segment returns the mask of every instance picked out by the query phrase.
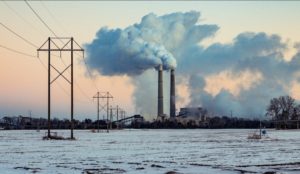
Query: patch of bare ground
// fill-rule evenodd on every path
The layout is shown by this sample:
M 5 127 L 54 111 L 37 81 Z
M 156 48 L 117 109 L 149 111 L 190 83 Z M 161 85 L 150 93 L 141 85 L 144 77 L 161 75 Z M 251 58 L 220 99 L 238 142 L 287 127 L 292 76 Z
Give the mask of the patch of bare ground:
M 262 173 L 264 174 L 276 174 L 278 172 L 272 171 L 268 171 L 266 172 Z
M 126 164 L 137 165 L 141 165 L 143 163 L 133 162 L 129 162 Z
M 208 166 L 212 167 L 212 165 L 204 164 L 194 163 L 190 163 L 190 165 L 195 166 Z
M 173 171 L 169 171 L 164 174 L 180 174 L 180 173 Z
M 254 173 L 258 173 L 256 172 L 251 171 L 240 169 L 232 169 L 235 171 L 240 172 L 240 174 L 245 174 Z
M 166 168 L 162 166 L 161 165 L 153 164 L 152 164 L 151 167 L 158 168 Z
M 21 169 L 29 171 L 32 173 L 36 173 L 40 171 L 41 169 L 42 168 L 38 168 L 24 167 L 14 167 L 14 169 Z
M 300 165 L 300 162 L 293 162 L 289 163 L 284 163 L 270 164 L 265 164 L 251 165 L 242 165 L 236 167 L 263 167 L 278 166 L 289 166 L 296 165 Z
M 125 162 L 118 161 L 114 161 L 111 163 L 116 164 L 121 164 Z
M 137 167 L 136 170 L 144 170 L 146 168 L 142 167 Z
M 84 169 L 83 174 L 100 174 L 98 173 L 105 174 L 118 174 L 125 173 L 126 171 L 122 169 L 118 168 L 95 168 L 93 169 Z

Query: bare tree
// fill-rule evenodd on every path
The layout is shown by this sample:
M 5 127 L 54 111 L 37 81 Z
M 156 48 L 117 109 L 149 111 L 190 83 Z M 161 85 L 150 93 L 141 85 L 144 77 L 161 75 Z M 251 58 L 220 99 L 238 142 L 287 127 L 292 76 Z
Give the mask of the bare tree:
M 297 125 L 297 129 L 299 129 L 300 115 L 300 105 L 299 104 L 295 106 L 297 107 L 294 108 L 294 112 L 292 118 L 291 119 L 295 121 L 296 121 Z
M 269 116 L 273 117 L 272 118 L 277 120 L 281 118 L 279 118 L 279 114 L 281 111 L 281 106 L 278 98 L 274 98 L 272 99 L 271 100 L 269 106 L 268 106 L 266 115 Z
M 271 99 L 269 106 L 267 107 L 267 111 L 266 115 L 269 116 L 270 116 L 277 122 L 284 123 L 284 127 L 286 128 L 287 122 L 289 120 L 296 116 L 294 115 L 300 113 L 300 105 L 299 108 L 296 106 L 295 99 L 289 96 L 279 96 L 281 97 Z M 277 124 L 276 126 L 278 129 L 278 125 L 280 127 L 282 126 Z
M 282 109 L 282 114 L 283 120 L 287 120 L 291 119 L 292 115 L 294 111 L 294 109 L 296 106 L 295 99 L 291 98 L 293 97 L 287 96 L 283 96 L 279 97 L 279 102 Z

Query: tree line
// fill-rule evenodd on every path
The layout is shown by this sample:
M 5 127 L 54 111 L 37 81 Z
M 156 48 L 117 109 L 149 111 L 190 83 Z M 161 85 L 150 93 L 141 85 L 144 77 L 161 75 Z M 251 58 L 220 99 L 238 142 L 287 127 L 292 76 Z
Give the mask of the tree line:
M 270 128 L 283 129 L 300 128 L 300 104 L 296 103 L 295 99 L 290 96 L 281 96 L 276 98 L 272 98 L 266 109 L 266 118 L 262 121 L 257 119 L 243 118 L 232 117 L 224 116 L 210 116 L 203 120 L 199 120 L 191 118 L 179 119 L 181 118 L 160 120 L 146 121 L 143 119 L 134 119 L 128 124 L 121 123 L 117 125 L 116 123 L 112 123 L 112 128 L 147 128 L 151 129 L 166 128 L 175 129 L 198 128 L 209 128 L 213 129 L 218 128 L 259 128 L 261 123 L 262 127 Z M 47 129 L 48 123 L 47 119 L 41 118 L 33 118 L 20 116 L 16 117 L 9 117 L 7 116 L 0 119 L 0 127 L 7 129 Z M 96 129 L 99 121 L 93 121 L 90 119 L 85 119 L 81 121 L 75 119 L 74 123 L 75 129 Z M 61 119 L 55 118 L 51 120 L 51 125 L 52 129 L 70 129 L 71 124 L 70 120 L 66 119 Z M 99 120 L 100 129 L 107 129 L 107 120 Z
M 205 121 L 200 121 L 191 119 L 187 120 L 173 119 L 167 119 L 163 121 L 157 120 L 142 122 L 134 122 L 129 126 L 132 128 L 137 128 L 158 129 L 194 129 L 198 128 L 211 129 L 225 129 L 229 128 L 246 129 L 255 129 L 259 128 L 260 124 L 264 126 L 262 127 L 269 128 L 273 128 L 274 126 L 273 122 L 269 120 L 267 120 L 261 121 L 257 119 L 243 118 L 232 117 L 224 116 L 220 117 L 218 116 L 214 116 L 216 117 L 211 117 L 209 118 Z

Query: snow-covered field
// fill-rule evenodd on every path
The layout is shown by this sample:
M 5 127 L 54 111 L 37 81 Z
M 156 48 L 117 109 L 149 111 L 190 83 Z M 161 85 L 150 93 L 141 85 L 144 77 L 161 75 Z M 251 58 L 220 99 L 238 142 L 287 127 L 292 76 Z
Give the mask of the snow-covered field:
M 273 139 L 263 140 L 248 140 L 246 136 L 254 130 L 226 129 L 209 130 L 205 129 L 197 129 L 193 130 L 115 130 L 108 133 L 92 133 L 87 130 L 75 130 L 76 141 L 62 140 L 42 140 L 45 130 L 38 132 L 33 130 L 11 131 L 0 131 L 0 174 L 23 173 L 53 173 L 57 174 L 84 173 L 132 173 L 136 174 L 145 173 L 181 173 L 209 174 L 256 173 L 274 172 L 281 173 L 300 173 L 300 131 L 294 130 L 280 131 L 268 130 L 268 134 Z M 59 134 L 67 137 L 71 132 L 67 130 L 59 130 Z

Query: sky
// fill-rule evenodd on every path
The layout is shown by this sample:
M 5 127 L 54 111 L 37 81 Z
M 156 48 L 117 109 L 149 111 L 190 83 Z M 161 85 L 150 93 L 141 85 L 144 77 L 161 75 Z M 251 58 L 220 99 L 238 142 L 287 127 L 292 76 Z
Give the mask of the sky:
M 170 1 L 157 1 L 153 2 L 145 1 L 116 1 L 112 2 L 100 1 L 92 1 L 88 2 L 80 1 L 73 2 L 67 1 L 63 2 L 49 1 L 28 1 L 32 7 L 58 36 L 72 36 L 82 46 L 92 41 L 95 37 L 97 31 L 106 26 L 110 29 L 119 28 L 123 29 L 141 21 L 142 17 L 150 13 L 154 13 L 158 16 L 176 12 L 200 11 L 201 15 L 199 22 L 203 24 L 218 24 L 219 29 L 214 36 L 204 40 L 202 44 L 206 47 L 215 42 L 224 43 L 231 43 L 236 36 L 243 32 L 264 32 L 268 34 L 278 34 L 290 48 L 284 53 L 287 61 L 297 52 L 293 48 L 293 44 L 300 41 L 300 26 L 299 22 L 300 14 L 300 2 L 294 1 L 283 2 L 275 1 L 265 1 L 261 2 L 253 1 Z M 43 53 L 37 58 L 21 55 L 0 47 L 0 116 L 13 115 L 27 115 L 31 111 L 33 117 L 47 117 L 47 72 L 40 62 L 47 64 L 47 55 Z M 118 105 L 130 115 L 143 112 L 136 109 L 133 97 L 136 88 L 129 77 L 124 75 L 111 77 L 96 74 L 91 78 L 88 73 L 81 57 L 76 54 L 75 59 L 75 119 L 89 118 L 96 119 L 96 102 L 91 98 L 96 94 L 98 89 L 103 92 L 109 91 L 114 98 L 110 103 L 114 106 Z M 51 34 L 51 33 L 38 19 L 24 1 L 0 1 L 0 21 L 12 30 L 36 45 L 41 46 Z M 70 86 L 61 78 L 52 87 L 52 117 L 69 118 L 70 112 Z M 0 45 L 10 48 L 35 56 L 37 53 L 36 48 L 30 45 L 0 26 Z M 184 85 L 178 85 L 177 92 L 181 99 L 177 104 L 177 108 L 186 106 L 190 101 L 188 87 Z M 215 78 L 207 79 L 208 85 L 204 89 L 214 95 L 221 91 L 216 83 L 225 74 L 220 74 Z M 226 81 L 224 89 L 232 90 L 233 95 L 238 95 L 239 91 L 235 86 L 240 86 L 241 79 L 235 78 Z M 61 71 L 65 68 L 59 57 L 52 57 L 52 61 Z M 300 100 L 297 88 L 292 88 L 291 95 Z M 253 75 L 245 71 L 244 79 Z M 62 55 L 65 62 L 70 60 L 67 55 Z M 256 81 L 262 78 L 258 74 L 254 74 Z M 299 83 L 295 83 L 293 87 L 299 87 Z M 247 89 L 247 84 L 241 88 Z M 101 117 L 106 113 L 102 111 Z M 101 103 L 106 102 L 101 99 Z M 217 76 L 213 73 L 212 77 Z

